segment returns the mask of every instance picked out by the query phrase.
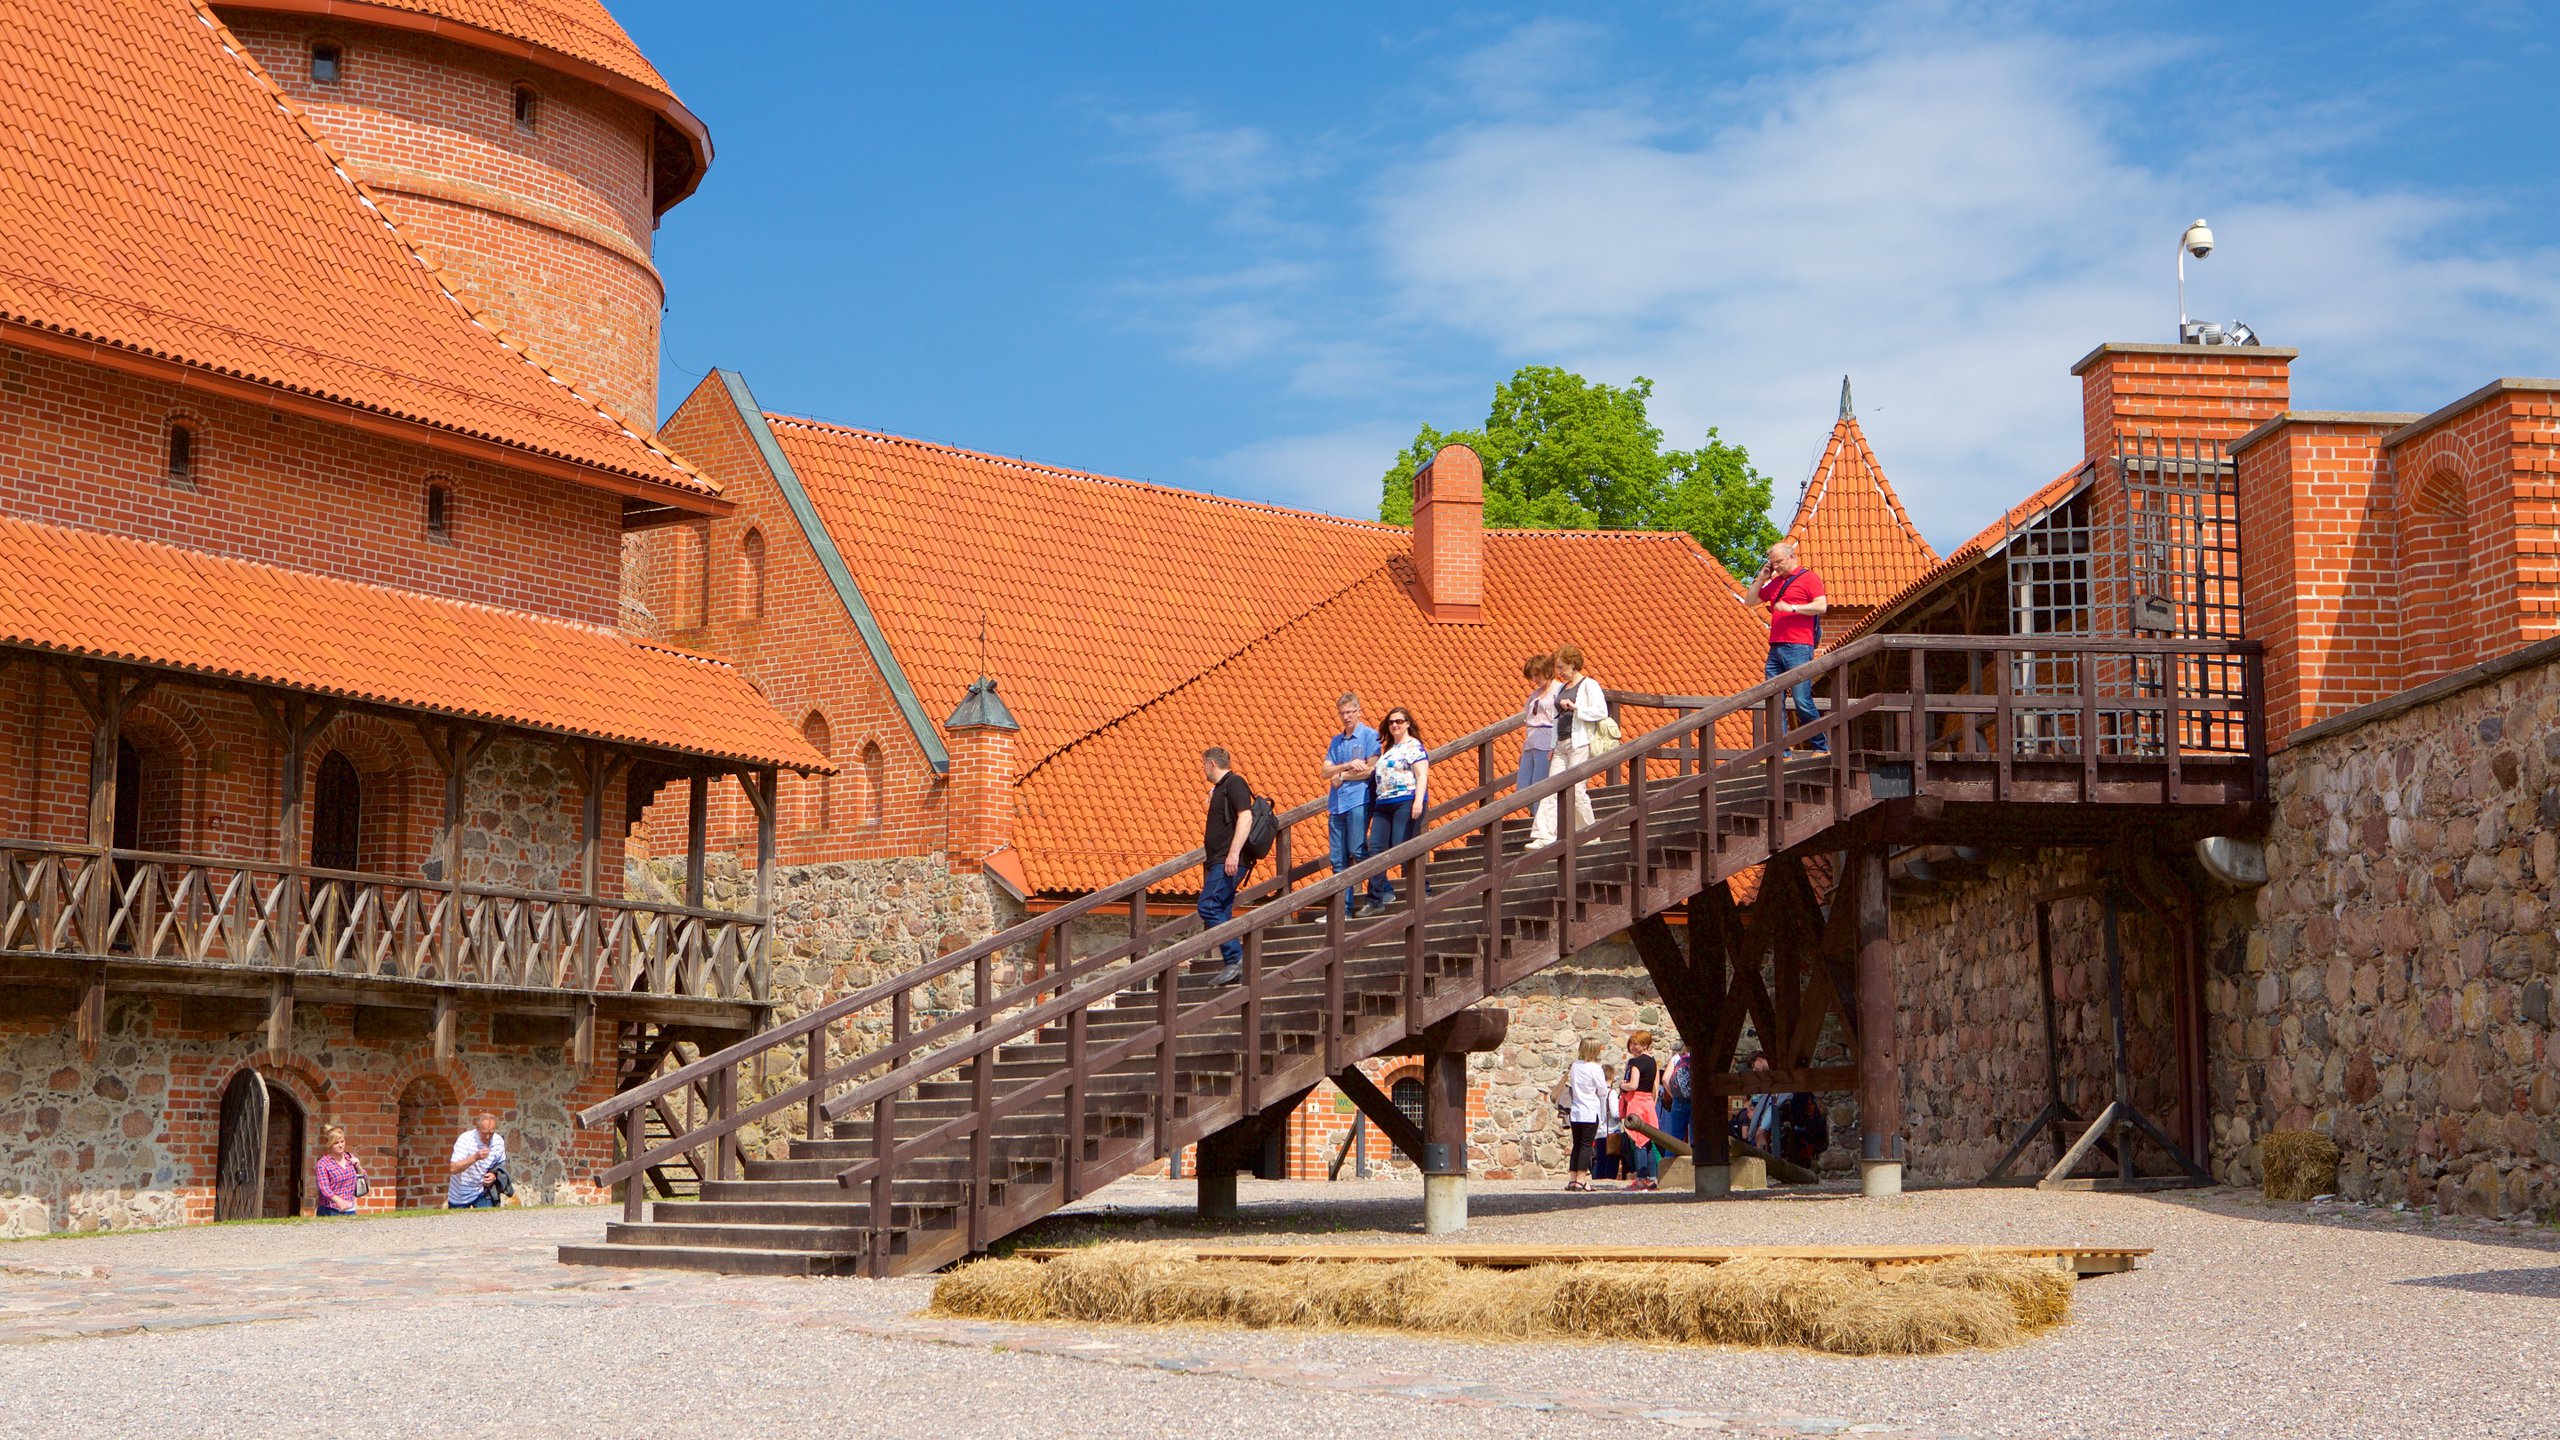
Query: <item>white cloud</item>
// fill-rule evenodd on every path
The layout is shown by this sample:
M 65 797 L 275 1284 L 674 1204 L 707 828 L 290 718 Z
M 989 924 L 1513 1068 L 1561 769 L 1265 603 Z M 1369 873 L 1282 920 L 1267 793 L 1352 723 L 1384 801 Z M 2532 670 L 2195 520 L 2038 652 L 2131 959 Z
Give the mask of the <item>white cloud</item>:
M 1277 438 L 1245 445 L 1200 465 L 1217 489 L 1273 502 L 1362 519 L 1375 519 L 1379 502 L 1381 476 L 1394 456 L 1413 438 L 1414 425 L 1380 421 L 1356 424 L 1325 432 Z
M 2300 346 L 2294 395 L 2305 408 L 2430 409 L 2497 373 L 2546 373 L 2560 303 L 2560 251 L 2467 255 L 2457 238 L 2470 201 L 2325 182 L 2302 116 L 2256 116 L 2168 164 L 2131 155 L 2109 122 L 2153 101 L 2166 53 L 2070 41 L 2006 16 L 1931 11 L 1885 24 L 1727 90 L 1613 94 L 1532 108 L 1484 102 L 1371 176 L 1371 276 L 1383 302 L 1327 328 L 1323 307 L 1301 306 L 1271 350 L 1305 393 L 1356 397 L 1385 371 L 1327 371 L 1383 329 L 1408 341 L 1389 365 L 1415 394 L 1424 353 L 1490 383 L 1523 361 L 1564 363 L 1600 379 L 1655 378 L 1657 418 L 1678 444 L 1715 422 L 1778 479 L 1782 513 L 1831 418 L 1840 373 L 1850 372 L 1881 457 L 1932 539 L 1951 545 L 2080 455 L 2080 420 L 2069 364 L 2101 340 L 2173 338 L 2173 240 L 2196 213 L 2212 217 L 2223 247 L 2188 277 L 2195 314 L 2248 320 L 2271 344 Z M 1530 25 L 1461 65 L 1481 96 L 1542 49 L 1573 52 L 1588 35 Z M 1345 427 L 1237 452 L 1271 460 L 1369 435 L 1358 484 L 1409 435 L 1411 421 Z M 2352 135 L 2357 118 L 2323 109 L 2321 124 Z

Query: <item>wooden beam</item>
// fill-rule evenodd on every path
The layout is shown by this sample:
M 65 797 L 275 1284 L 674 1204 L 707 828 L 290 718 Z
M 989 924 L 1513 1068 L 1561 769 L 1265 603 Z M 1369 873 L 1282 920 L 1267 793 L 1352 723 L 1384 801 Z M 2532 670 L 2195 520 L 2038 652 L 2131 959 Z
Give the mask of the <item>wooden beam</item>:
M 1428 1052 L 1423 1057 L 1424 1116 L 1422 1131 L 1424 1143 L 1420 1165 L 1426 1175 L 1465 1175 L 1468 1169 L 1467 1118 L 1467 1055 L 1465 1051 L 1445 1049 Z
M 271 984 L 267 1029 L 267 1050 L 275 1057 L 281 1058 L 293 1055 L 293 1021 L 295 994 L 293 977 L 279 974 Z
M 1335 1084 L 1396 1148 L 1418 1167 L 1425 1165 L 1426 1133 L 1408 1117 L 1360 1071 L 1352 1068 L 1332 1077 Z
M 1858 948 L 1856 985 L 1858 1018 L 1857 1077 L 1861 1133 L 1861 1160 L 1898 1162 L 1903 1156 L 1902 1084 L 1896 1041 L 1896 992 L 1884 856 L 1872 848 L 1856 856 L 1853 902 L 1857 917 Z
M 103 962 L 89 961 L 82 966 L 83 976 L 76 1008 L 75 1029 L 78 1044 L 84 1063 L 95 1060 L 103 1038 L 107 995 L 106 966 Z
M 691 908 L 701 908 L 704 901 L 704 886 L 707 821 L 708 773 L 697 771 L 689 777 L 685 898 L 684 903 Z
M 1851 1089 L 1858 1084 L 1860 1073 L 1857 1066 L 1831 1066 L 1733 1072 L 1709 1076 L 1693 1076 L 1693 1092 L 1731 1097 L 1760 1094 L 1787 1094 L 1799 1091 L 1835 1091 Z
M 439 990 L 435 998 L 431 1028 L 433 1059 L 440 1064 L 453 1060 L 457 1050 L 458 1008 L 456 996 L 450 990 Z

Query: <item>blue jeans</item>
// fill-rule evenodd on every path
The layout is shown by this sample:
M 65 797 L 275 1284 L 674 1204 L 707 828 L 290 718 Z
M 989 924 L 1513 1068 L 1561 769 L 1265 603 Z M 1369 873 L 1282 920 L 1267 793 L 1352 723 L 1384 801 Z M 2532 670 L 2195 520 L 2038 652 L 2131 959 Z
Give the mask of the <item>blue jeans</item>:
M 1554 753 L 1552 747 L 1524 748 L 1515 781 L 1515 791 L 1525 790 L 1543 781 L 1551 772 Z
M 1768 650 L 1764 678 L 1772 679 L 1809 664 L 1814 657 L 1815 645 L 1803 643 L 1772 643 Z M 1797 725 L 1809 725 L 1819 718 L 1813 702 L 1812 681 L 1808 679 L 1790 688 L 1789 700 Z M 1819 753 L 1828 753 L 1827 737 L 1815 737 L 1807 742 L 1808 748 Z
M 483 1189 L 478 1196 L 468 1202 L 456 1203 L 449 1200 L 447 1209 L 452 1210 L 461 1210 L 483 1208 L 499 1208 L 499 1198 L 493 1190 Z
M 1414 797 L 1405 797 L 1391 802 L 1382 802 L 1373 806 L 1366 853 L 1374 856 L 1385 852 L 1421 833 L 1422 826 L 1413 813 Z M 1396 889 L 1384 871 L 1370 883 L 1370 897 L 1381 904 L 1393 902 Z M 1413 865 L 1408 861 L 1406 872 L 1409 879 L 1413 873 Z
M 1329 858 L 1332 871 L 1337 874 L 1357 864 L 1371 853 L 1369 842 L 1371 805 L 1363 803 L 1349 810 L 1331 812 L 1329 816 Z M 1370 896 L 1376 898 L 1383 883 L 1383 876 L 1369 881 Z M 1355 897 L 1347 890 L 1341 899 L 1347 914 Z
M 1228 875 L 1222 858 L 1205 865 L 1201 889 L 1196 909 L 1204 930 L 1223 924 L 1232 918 L 1236 894 L 1250 873 L 1251 863 L 1240 860 L 1235 876 Z M 1241 939 L 1231 939 L 1221 943 L 1220 952 L 1226 964 L 1232 968 L 1242 964 L 1243 946 Z
M 1677 1101 L 1665 1100 L 1661 1105 L 1662 1127 L 1665 1133 L 1685 1142 L 1690 1142 L 1691 1102 L 1684 1100 Z

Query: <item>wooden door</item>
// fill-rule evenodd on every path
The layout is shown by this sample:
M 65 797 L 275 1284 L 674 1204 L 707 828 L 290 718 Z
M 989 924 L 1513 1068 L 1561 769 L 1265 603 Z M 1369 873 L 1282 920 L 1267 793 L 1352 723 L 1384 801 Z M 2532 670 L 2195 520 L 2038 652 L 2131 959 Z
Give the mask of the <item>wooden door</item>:
M 258 1217 L 263 1209 L 267 1147 L 268 1095 L 264 1080 L 252 1069 L 243 1069 L 227 1084 L 221 1104 L 215 1220 L 219 1221 Z
M 314 797 L 310 863 L 316 868 L 349 871 L 359 869 L 362 823 L 362 780 L 352 763 L 338 750 L 330 750 L 319 763 Z

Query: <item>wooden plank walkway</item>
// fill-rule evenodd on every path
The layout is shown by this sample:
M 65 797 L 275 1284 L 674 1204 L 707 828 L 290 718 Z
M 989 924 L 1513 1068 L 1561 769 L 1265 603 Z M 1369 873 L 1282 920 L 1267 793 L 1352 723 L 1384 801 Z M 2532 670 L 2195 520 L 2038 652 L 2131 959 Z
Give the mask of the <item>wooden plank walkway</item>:
M 1812 1245 L 1660 1246 L 1603 1244 L 1562 1247 L 1547 1244 L 1457 1243 L 1412 1245 L 1329 1244 L 1307 1245 L 1183 1245 L 1171 1247 L 1196 1259 L 1266 1262 L 1388 1262 L 1437 1258 L 1461 1265 L 1500 1268 L 1596 1262 L 1718 1264 L 1745 1258 L 1797 1259 L 1896 1267 L 1979 1255 L 2049 1259 L 2085 1275 L 2131 1272 L 2152 1250 L 2147 1247 L 2056 1244 L 1914 1245 Z M 1019 1257 L 1045 1261 L 1070 1252 L 1062 1248 L 1027 1248 L 1012 1252 Z

